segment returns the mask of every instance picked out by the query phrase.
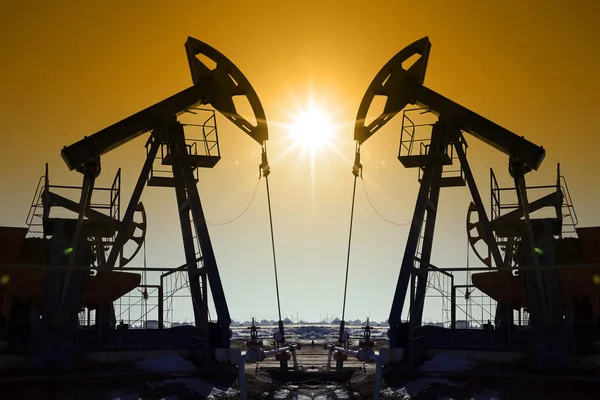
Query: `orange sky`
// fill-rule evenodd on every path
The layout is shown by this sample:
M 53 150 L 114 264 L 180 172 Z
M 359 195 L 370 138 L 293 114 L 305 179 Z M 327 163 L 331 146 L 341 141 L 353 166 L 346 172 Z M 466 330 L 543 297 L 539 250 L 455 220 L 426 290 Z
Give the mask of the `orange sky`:
M 191 85 L 183 44 L 192 35 L 221 51 L 241 69 L 259 94 L 270 124 L 271 185 L 283 313 L 311 319 L 340 312 L 352 185 L 353 121 L 360 101 L 370 81 L 389 58 L 412 41 L 427 35 L 433 44 L 425 85 L 547 149 L 547 157 L 539 172 L 528 175 L 530 183 L 552 183 L 556 163 L 561 161 L 582 226 L 600 225 L 596 199 L 600 196 L 598 151 L 600 142 L 595 114 L 600 105 L 598 2 L 581 0 L 572 2 L 542 1 L 508 1 L 492 5 L 485 1 L 434 2 L 364 1 L 244 2 L 240 1 L 198 2 L 118 1 L 92 2 L 84 7 L 78 2 L 3 2 L 0 6 L 0 132 L 3 142 L 0 164 L 0 224 L 22 227 L 44 162 L 49 162 L 53 183 L 78 184 L 81 176 L 69 172 L 60 157 L 60 149 Z M 265 193 L 263 184 L 247 213 L 235 223 L 210 229 L 233 318 L 275 318 L 276 312 Z M 363 190 L 358 190 L 347 316 L 351 318 L 387 318 L 408 229 L 383 222 L 368 205 Z M 199 187 L 209 221 L 218 222 L 233 218 L 245 207 L 256 185 L 259 146 L 222 117 L 219 121 L 222 159 L 215 169 L 202 171 Z M 409 221 L 417 192 L 416 170 L 405 170 L 397 160 L 399 116 L 363 145 L 364 183 L 377 210 L 393 221 Z M 183 262 L 174 197 L 169 189 L 149 188 L 142 196 L 149 215 L 148 263 L 154 266 L 177 266 Z M 278 158 L 290 144 L 282 124 L 312 97 L 339 123 L 336 150 L 318 152 L 312 167 L 309 158 L 295 149 Z M 447 267 L 465 264 L 465 216 L 470 196 L 465 188 L 443 190 L 432 263 Z M 142 137 L 104 156 L 101 183 L 109 185 L 118 166 L 123 167 L 123 200 L 128 198 L 144 158 Z M 470 159 L 484 199 L 489 198 L 489 166 L 507 183 L 507 157 L 468 137 Z

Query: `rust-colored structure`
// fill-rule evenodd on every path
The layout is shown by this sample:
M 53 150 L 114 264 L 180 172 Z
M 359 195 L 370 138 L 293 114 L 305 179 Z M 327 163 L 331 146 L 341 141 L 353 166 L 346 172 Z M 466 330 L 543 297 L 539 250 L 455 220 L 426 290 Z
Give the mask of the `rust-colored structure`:
M 574 299 L 590 296 L 594 314 L 596 316 L 600 315 L 599 301 L 600 289 L 600 227 L 587 227 L 585 228 L 576 228 L 578 238 L 564 238 L 555 240 L 557 255 L 557 261 L 561 285 L 562 302 L 565 307 L 570 307 Z M 475 287 L 496 301 L 510 305 L 513 309 L 517 310 L 522 308 L 527 309 L 527 289 L 526 280 L 523 274 L 513 274 L 514 270 L 495 270 L 490 272 L 476 273 L 472 274 L 472 282 Z
M 28 302 L 33 302 L 36 308 L 41 309 L 44 304 L 44 289 L 47 267 L 48 245 L 49 241 L 41 238 L 26 238 L 28 228 L 0 227 L 0 240 L 3 246 L 0 256 L 0 265 L 6 265 L 11 267 L 0 267 L 0 304 L 2 304 L 2 315 L 9 320 L 12 301 L 15 297 Z M 86 275 L 82 283 L 81 306 L 93 310 L 104 304 L 110 304 L 140 285 L 141 275 L 136 273 L 107 270 L 97 270 L 94 275 Z M 22 268 L 17 267 L 22 264 Z

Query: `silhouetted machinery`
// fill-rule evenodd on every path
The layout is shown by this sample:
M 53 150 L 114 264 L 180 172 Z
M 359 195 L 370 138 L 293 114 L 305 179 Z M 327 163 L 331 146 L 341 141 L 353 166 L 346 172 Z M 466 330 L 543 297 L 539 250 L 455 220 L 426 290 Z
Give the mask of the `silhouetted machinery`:
M 72 369 L 76 352 L 82 349 L 99 350 L 110 348 L 149 349 L 171 346 L 210 349 L 229 348 L 231 320 L 197 187 L 197 168 L 213 168 L 221 160 L 214 111 L 198 108 L 202 105 L 210 104 L 263 147 L 261 173 L 266 177 L 269 172 L 266 149 L 268 132 L 265 115 L 257 94 L 241 71 L 223 55 L 205 43 L 190 37 L 184 43 L 194 85 L 174 95 L 63 149 L 62 156 L 69 169 L 78 171 L 84 176 L 78 203 L 55 193 L 46 172 L 41 190 L 43 238 L 25 238 L 28 229 L 2 228 L 2 243 L 9 245 L 2 249 L 0 264 L 21 264 L 14 268 L 2 268 L 2 275 L 11 277 L 2 287 L 5 300 L 14 300 L 4 313 L 9 322 L 8 334 L 14 352 L 18 347 L 18 338 L 34 336 L 33 342 L 21 343 L 29 352 L 32 348 L 36 366 L 41 369 Z M 117 330 L 113 302 L 140 284 L 140 274 L 118 271 L 136 254 L 144 240 L 146 225 L 145 213 L 140 198 L 145 185 L 171 188 L 175 190 L 195 322 L 189 329 L 165 329 Z M 148 132 L 147 157 L 122 218 L 118 210 L 120 179 L 119 172 L 110 190 L 110 199 L 103 207 L 92 201 L 92 194 L 104 189 L 94 187 L 101 169 L 100 156 Z M 193 126 L 201 132 L 201 139 L 186 139 L 184 124 L 177 119 L 181 114 L 207 112 L 209 116 L 203 123 Z M 79 330 L 78 314 L 82 308 L 96 309 L 96 330 Z M 236 107 L 244 99 L 251 106 L 255 121 L 244 118 Z M 209 291 L 216 310 L 217 322 L 210 322 L 208 315 Z M 65 218 L 52 212 L 58 207 L 77 214 L 77 219 Z M 32 312 L 36 315 L 20 326 L 9 321 Z M 161 171 L 153 166 L 156 161 L 171 171 Z M 126 255 L 124 249 L 128 243 L 134 249 L 132 254 Z M 98 267 L 94 274 L 90 270 L 91 266 Z
M 545 155 L 544 149 L 454 102 L 423 85 L 431 46 L 429 39 L 425 37 L 409 45 L 393 57 L 378 73 L 368 88 L 358 110 L 354 136 L 357 143 L 356 161 L 353 170 L 356 177 L 360 171 L 360 146 L 409 104 L 417 107 L 404 110 L 399 159 L 405 168 L 419 168 L 420 187 L 389 318 L 389 341 L 391 349 L 405 349 L 441 347 L 496 350 L 522 348 L 532 349 L 536 367 L 543 369 L 564 369 L 570 365 L 572 352 L 569 338 L 573 326 L 565 316 L 571 303 L 571 295 L 582 297 L 587 306 L 579 307 L 575 317 L 593 319 L 592 313 L 586 312 L 597 299 L 598 286 L 592 282 L 595 275 L 600 282 L 599 259 L 591 255 L 593 247 L 600 244 L 599 228 L 578 229 L 579 238 L 563 238 L 563 228 L 564 210 L 572 208 L 565 198 L 565 190 L 559 170 L 556 185 L 550 185 L 550 193 L 532 202 L 528 200 L 525 174 L 538 169 Z M 429 271 L 436 268 L 430 263 L 440 188 L 466 185 L 470 189 L 473 201 L 469 207 L 467 225 L 470 242 L 483 262 L 493 270 L 472 276 L 474 286 L 498 301 L 494 329 L 457 330 L 453 321 L 452 329 L 433 329 L 421 324 Z M 492 197 L 493 221 L 489 219 L 466 156 L 467 145 L 464 133 L 469 134 L 509 156 L 509 171 L 514 181 L 514 188 L 499 188 L 492 172 Z M 513 309 L 525 308 L 530 316 L 528 330 L 515 329 Z M 385 104 L 383 112 L 367 124 L 365 120 L 376 97 L 383 97 Z M 414 124 L 410 113 L 433 113 L 438 119 L 433 124 Z M 517 203 L 510 205 L 500 203 L 501 190 L 512 190 Z M 530 214 L 547 207 L 555 211 L 550 217 L 534 218 Z M 406 297 L 411 303 L 408 323 L 400 321 Z M 426 125 L 432 130 L 426 139 L 416 139 L 415 131 Z M 457 160 L 461 168 L 452 170 L 450 166 Z M 477 242 L 486 244 L 486 252 L 476 246 Z M 568 272 L 559 270 L 561 265 L 570 267 Z M 412 275 L 416 281 L 415 285 L 409 285 Z

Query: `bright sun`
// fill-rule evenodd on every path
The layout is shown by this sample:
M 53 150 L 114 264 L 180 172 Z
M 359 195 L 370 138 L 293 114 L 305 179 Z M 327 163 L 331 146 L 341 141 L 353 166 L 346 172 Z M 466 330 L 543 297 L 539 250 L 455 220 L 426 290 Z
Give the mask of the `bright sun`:
M 288 132 L 295 145 L 301 146 L 305 151 L 309 151 L 311 154 L 330 145 L 334 137 L 334 125 L 331 118 L 322 108 L 318 107 L 311 103 L 308 107 L 302 109 L 296 114 L 291 116 L 292 120 L 288 127 Z

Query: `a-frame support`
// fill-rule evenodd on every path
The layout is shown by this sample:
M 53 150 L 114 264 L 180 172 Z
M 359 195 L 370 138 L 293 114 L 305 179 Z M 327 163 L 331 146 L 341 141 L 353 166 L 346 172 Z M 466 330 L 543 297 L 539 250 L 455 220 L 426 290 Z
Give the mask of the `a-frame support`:
M 40 369 L 50 369 L 67 370 L 72 368 L 75 359 L 76 345 L 76 335 L 79 323 L 78 318 L 80 307 L 81 288 L 84 276 L 90 272 L 80 267 L 89 264 L 91 254 L 86 238 L 86 214 L 90 207 L 95 180 L 100 171 L 100 162 L 99 157 L 90 160 L 85 163 L 81 171 L 83 175 L 83 182 L 79 206 L 79 213 L 76 221 L 59 218 L 53 219 L 52 238 L 50 242 L 50 265 L 66 265 L 65 269 L 48 269 L 46 273 L 44 297 L 44 306 L 41 316 L 40 327 L 36 341 L 36 351 L 35 368 Z
M 118 231 L 115 240 L 105 264 L 100 267 L 104 268 L 113 269 L 116 265 L 117 259 L 121 253 L 128 239 L 128 234 L 133 224 L 134 213 L 140 200 L 153 164 L 161 144 L 157 137 L 161 135 L 161 127 L 157 126 L 150 137 L 148 142 L 150 145 L 147 156 L 135 186 L 122 220 L 119 224 Z M 111 330 L 116 323 L 114 304 L 101 306 L 97 311 L 97 329 L 106 329 Z
M 170 121 L 168 134 L 169 140 L 170 151 L 172 151 L 174 161 L 173 164 L 174 178 L 176 183 L 182 181 L 185 186 L 187 196 L 187 200 L 193 219 L 193 226 L 197 235 L 203 263 L 211 290 L 216 311 L 218 324 L 229 327 L 231 320 L 222 284 L 218 270 L 216 260 L 209 233 L 207 224 L 193 173 L 194 166 L 188 161 L 188 155 L 184 135 L 183 126 L 175 120 Z M 194 277 L 190 276 L 190 281 L 194 280 L 199 286 L 198 273 L 193 271 Z M 175 171 L 179 168 L 179 172 Z
M 212 257 L 208 263 L 213 262 L 214 269 L 210 271 L 218 273 L 207 227 L 193 174 L 193 167 L 188 161 L 188 154 L 186 148 L 183 127 L 175 120 L 170 122 L 167 135 L 168 139 L 169 151 L 174 161 L 172 167 L 183 242 L 186 261 L 188 268 L 188 278 L 192 299 L 196 326 L 203 328 L 206 333 L 204 342 L 205 350 L 209 348 L 208 292 L 207 281 L 208 270 L 206 261 Z M 197 252 L 194 240 L 193 228 L 197 234 L 199 248 L 198 252 L 202 254 L 202 268 L 198 268 Z M 223 318 L 221 313 L 225 312 L 225 318 L 229 317 L 226 302 L 225 309 L 217 309 L 218 318 Z M 196 217 L 201 219 L 197 225 Z M 200 234 L 201 230 L 205 230 L 205 234 Z M 229 327 L 229 322 L 225 322 L 225 326 Z M 209 254 L 208 259 L 205 255 L 205 251 Z M 221 301 L 225 303 L 224 294 Z M 219 285 L 221 279 L 217 277 Z M 220 342 L 226 338 L 219 338 Z M 219 300 L 214 300 L 216 305 Z
M 526 279 L 528 306 L 533 347 L 532 351 L 536 369 L 540 370 L 563 371 L 568 370 L 571 366 L 569 339 L 567 332 L 567 323 L 564 317 L 564 308 L 562 300 L 560 274 L 558 269 L 544 267 L 556 265 L 556 251 L 553 230 L 553 222 L 551 218 L 542 219 L 540 224 L 533 230 L 529 211 L 530 205 L 528 199 L 525 178 L 526 168 L 519 160 L 511 159 L 510 164 L 510 171 L 515 183 L 519 208 L 524 218 L 524 224 L 522 224 L 521 245 L 519 251 L 519 266 L 531 266 L 535 268 L 519 272 L 525 274 Z
M 410 327 L 417 327 L 421 325 L 427 285 L 429 266 L 430 265 L 439 196 L 446 153 L 449 145 L 454 147 L 479 216 L 486 242 L 490 244 L 490 251 L 497 266 L 505 268 L 499 249 L 495 243 L 493 232 L 464 150 L 465 142 L 460 130 L 452 127 L 451 122 L 441 118 L 433 127 L 429 150 L 426 159 L 422 177 L 399 276 L 390 314 L 390 346 L 397 347 L 405 347 L 407 337 L 402 332 L 407 333 L 401 327 L 401 317 L 409 287 L 411 273 L 416 273 L 417 279 L 412 308 L 409 312 Z M 512 311 L 504 305 L 500 304 L 497 310 L 496 323 L 500 326 L 509 326 L 512 322 Z M 420 246 L 421 252 L 420 257 L 416 257 Z M 418 264 L 419 268 L 414 267 Z
M 439 194 L 444 151 L 448 143 L 447 127 L 439 121 L 433 128 L 429 150 L 414 211 L 400 272 L 389 318 L 390 328 L 390 347 L 404 347 L 400 334 L 401 316 L 409 286 L 410 279 L 415 263 L 415 258 L 424 221 L 427 212 L 426 235 L 423 242 L 429 241 L 427 253 L 423 253 L 427 259 L 421 258 L 418 285 L 424 289 L 427 281 L 427 269 L 431 250 L 437 205 Z M 411 317 L 416 317 L 418 310 L 410 310 Z M 419 293 L 415 297 L 420 298 Z
M 160 146 L 167 146 L 173 178 L 166 178 L 164 186 L 173 187 L 175 191 L 186 261 L 195 322 L 196 326 L 205 330 L 204 344 L 206 348 L 229 347 L 229 328 L 231 320 L 213 249 L 193 170 L 198 167 L 189 155 L 185 140 L 183 125 L 178 122 L 175 115 L 170 118 L 163 118 L 154 129 L 147 158 L 131 198 L 115 243 L 111 251 L 107 264 L 113 266 L 126 240 L 126 236 L 121 237 L 121 232 L 128 232 L 128 225 L 133 224 L 133 215 L 150 172 Z M 209 283 L 217 316 L 216 327 L 208 322 L 208 287 Z M 198 268 L 198 253 L 201 254 L 202 268 Z M 196 239 L 199 249 L 196 248 Z
M 464 172 L 465 179 L 469 188 L 473 202 L 477 211 L 482 230 L 482 235 L 489 248 L 492 257 L 497 268 L 509 268 L 510 266 L 505 263 L 502 257 L 494 236 L 492 226 L 485 210 L 483 202 L 474 178 L 464 150 L 461 144 L 465 140 L 460 131 L 455 131 L 453 135 L 457 138 L 453 141 L 454 147 Z M 513 321 L 513 316 L 512 309 L 506 304 L 499 303 L 496 309 L 495 323 L 498 327 L 507 328 L 511 328 Z
M 108 257 L 98 253 L 98 260 L 103 268 L 114 268 L 126 242 L 130 239 L 135 226 L 133 218 L 145 185 L 176 187 L 196 324 L 205 330 L 202 339 L 206 348 L 229 348 L 229 328 L 231 320 L 194 177 L 194 170 L 199 167 L 213 167 L 220 158 L 214 113 L 212 125 L 202 125 L 204 141 L 212 143 L 204 149 L 207 154 L 191 156 L 185 143 L 182 125 L 177 122 L 177 116 L 201 105 L 211 105 L 262 146 L 268 138 L 266 116 L 257 94 L 242 72 L 225 56 L 207 44 L 190 37 L 186 43 L 186 51 L 194 85 L 62 149 L 61 154 L 70 171 L 76 169 L 84 175 L 79 218 L 75 226 L 72 221 L 57 220 L 45 230 L 44 236 L 54 233 L 50 258 L 53 265 L 90 266 L 93 260 L 87 241 L 98 236 L 87 231 L 88 226 L 84 221 L 89 208 L 94 182 L 100 171 L 100 156 L 152 130 L 147 157 Z M 68 367 L 72 364 L 75 349 L 82 278 L 89 272 L 86 268 L 76 270 L 49 272 L 46 277 L 42 327 L 35 353 L 37 364 L 43 367 L 58 363 Z M 150 174 L 160 146 L 168 148 L 169 160 L 162 158 L 163 165 L 172 165 L 173 178 L 162 178 L 154 181 Z M 116 322 L 113 305 L 104 305 L 97 313 L 96 326 L 113 330 Z M 244 97 L 250 104 L 256 124 L 251 123 L 238 113 L 234 98 Z M 209 284 L 217 315 L 217 324 L 208 323 L 207 295 Z M 195 253 L 192 231 L 196 233 L 203 266 L 199 270 Z M 212 68 L 203 61 L 201 55 L 207 57 L 217 66 Z M 68 262 L 63 252 L 69 249 L 73 253 Z M 48 210 L 44 208 L 44 223 L 48 218 Z M 92 167 L 97 160 L 97 170 Z

